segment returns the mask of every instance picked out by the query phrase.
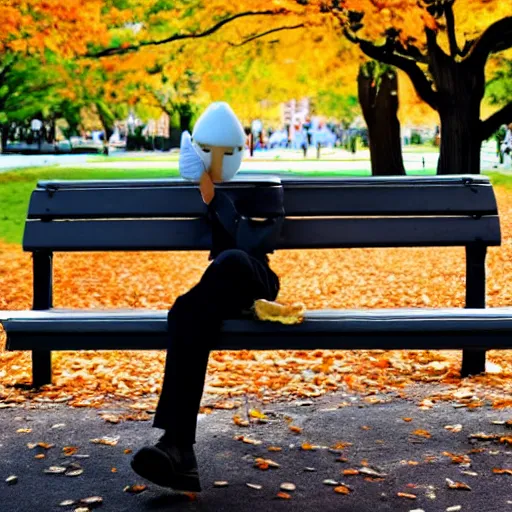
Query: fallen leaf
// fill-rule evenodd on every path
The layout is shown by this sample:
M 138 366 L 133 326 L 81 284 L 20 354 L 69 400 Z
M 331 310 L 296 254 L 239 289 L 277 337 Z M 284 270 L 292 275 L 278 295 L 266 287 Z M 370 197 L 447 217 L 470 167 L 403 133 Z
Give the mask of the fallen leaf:
M 339 484 L 339 482 L 335 480 L 329 479 L 325 479 L 324 481 L 323 479 L 323 484 L 331 486 L 338 486 Z
M 300 427 L 293 425 L 289 425 L 289 430 L 294 433 L 299 434 L 301 433 L 303 429 Z
M 368 467 L 363 467 L 358 469 L 359 474 L 367 475 L 367 476 L 379 478 L 383 478 L 387 476 L 386 474 L 377 471 Z
M 262 485 L 249 483 L 246 483 L 246 486 L 253 489 L 257 490 L 261 490 L 262 489 Z
M 285 492 L 281 492 L 283 491 L 277 493 L 276 497 L 280 499 L 291 499 L 291 495 Z
M 60 501 L 59 506 L 63 507 L 67 507 L 72 506 L 76 504 L 76 501 L 72 500 L 65 500 L 61 502 Z
M 103 498 L 99 496 L 93 496 L 85 498 L 79 500 L 79 503 L 89 506 L 94 507 L 99 506 L 103 504 Z
M 342 470 L 342 474 L 345 476 L 352 476 L 357 475 L 359 474 L 359 470 L 350 468 L 352 469 L 346 469 Z
M 66 467 L 56 466 L 50 466 L 49 468 L 45 469 L 44 468 L 44 473 L 49 474 L 61 474 L 65 473 L 67 469 Z
M 465 483 L 461 482 L 454 481 L 448 478 L 446 478 L 446 482 L 448 487 L 451 489 L 467 490 L 471 491 L 471 487 Z
M 133 450 L 131 449 L 126 449 L 122 452 L 125 454 L 131 454 Z
M 77 453 L 78 449 L 78 447 L 72 446 L 66 446 L 64 447 L 63 448 L 63 454 L 66 456 L 71 456 Z
M 265 470 L 269 468 L 278 468 L 281 466 L 277 463 L 270 459 L 256 458 L 255 461 L 255 466 L 259 468 L 260 469 Z
M 14 475 L 10 475 L 12 476 L 7 477 L 5 481 L 8 485 L 14 485 L 18 483 L 18 477 Z
M 426 430 L 420 429 L 418 429 L 410 433 L 416 436 L 428 438 L 431 438 L 431 433 Z
M 249 412 L 249 416 L 252 418 L 261 419 L 266 420 L 264 419 L 268 419 L 266 415 L 260 411 L 256 409 L 250 409 Z
M 339 485 L 339 486 L 334 487 L 334 492 L 346 495 L 350 494 L 351 490 L 347 486 L 343 485 Z
M 399 497 L 401 497 L 409 499 L 415 499 L 418 497 L 415 495 L 410 493 L 398 492 L 397 495 Z
M 46 457 L 45 454 L 41 453 L 42 454 L 38 454 L 34 456 L 34 458 L 40 460 L 45 458 Z
M 214 487 L 218 488 L 223 487 L 227 487 L 229 485 L 228 481 L 215 481 L 213 484 Z
M 41 442 L 37 443 L 37 447 L 38 446 L 46 450 L 47 450 L 55 446 L 54 444 L 44 443 L 45 442 Z
M 94 439 L 90 439 L 90 442 L 96 444 L 106 445 L 111 446 L 115 446 L 117 445 L 119 440 L 119 436 L 114 437 L 110 437 L 106 436 L 105 437 Z
M 32 429 L 28 428 L 21 428 L 16 430 L 17 433 L 31 433 L 32 431 Z
M 292 491 L 296 490 L 296 488 L 295 484 L 289 482 L 285 482 L 280 485 L 280 489 L 283 491 Z
M 123 491 L 126 492 L 133 494 L 138 494 L 143 492 L 147 490 L 147 486 L 143 484 L 132 484 L 134 485 L 129 485 L 124 487 Z
M 507 474 L 512 476 L 512 469 L 509 469 L 493 468 L 492 472 L 496 474 Z
M 461 424 L 458 424 L 454 425 L 447 425 L 443 428 L 454 433 L 460 432 L 462 429 L 463 428 Z
M 81 475 L 85 471 L 82 469 L 74 469 L 70 471 L 66 471 L 64 475 L 68 477 L 76 477 Z
M 106 422 L 114 424 L 117 424 L 121 422 L 121 418 L 119 416 L 112 414 L 100 414 L 101 418 L 105 420 Z
M 240 407 L 240 403 L 229 401 L 225 401 L 227 402 L 218 402 L 213 405 L 214 410 L 215 409 L 226 410 L 231 410 Z
M 469 439 L 474 439 L 486 441 L 487 440 L 495 440 L 500 438 L 500 434 L 488 434 L 481 432 L 479 433 L 475 433 L 468 436 Z
M 256 459 L 255 463 L 255 467 L 256 467 L 261 470 L 268 470 L 269 468 L 269 464 L 263 459 Z
M 443 455 L 447 457 L 451 458 L 452 463 L 459 464 L 469 464 L 471 463 L 471 459 L 467 455 L 463 454 L 456 454 L 449 452 L 444 451 L 446 452 L 442 452 Z
M 266 449 L 270 452 L 278 452 L 282 451 L 282 448 L 277 446 L 270 446 Z
M 352 445 L 352 443 L 343 441 L 338 441 L 338 442 L 331 446 L 330 448 L 334 450 L 343 450 Z
M 241 418 L 240 415 L 234 415 L 233 418 L 232 418 L 235 425 L 243 427 L 248 427 L 249 425 L 249 421 Z
M 262 443 L 262 441 L 253 439 L 250 438 L 242 435 L 238 436 L 235 436 L 234 438 L 235 440 L 239 440 L 247 444 L 256 445 L 261 445 Z

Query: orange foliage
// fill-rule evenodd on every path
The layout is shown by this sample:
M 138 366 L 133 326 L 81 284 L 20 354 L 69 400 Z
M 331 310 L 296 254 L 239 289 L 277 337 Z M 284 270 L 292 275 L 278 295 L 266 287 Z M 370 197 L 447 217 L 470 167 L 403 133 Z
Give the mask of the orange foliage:
M 46 0 L 42 2 L 38 0 L 3 0 L 0 4 L 0 20 L 2 20 L 2 29 L 0 33 L 0 56 L 4 51 L 25 52 L 42 52 L 45 48 L 61 55 L 69 56 L 86 52 L 88 43 L 93 42 L 104 44 L 108 44 L 107 29 L 101 13 L 103 2 L 99 0 L 88 0 L 86 9 L 80 0 L 69 0 L 65 2 L 58 0 Z

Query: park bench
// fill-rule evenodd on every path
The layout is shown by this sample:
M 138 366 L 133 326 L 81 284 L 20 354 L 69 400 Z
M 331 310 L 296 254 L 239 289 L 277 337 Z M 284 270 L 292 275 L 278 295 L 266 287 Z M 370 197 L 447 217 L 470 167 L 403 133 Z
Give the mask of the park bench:
M 284 193 L 285 216 L 277 249 L 457 246 L 466 247 L 466 307 L 441 309 L 319 310 L 307 312 L 304 323 L 297 325 L 284 325 L 243 317 L 224 321 L 220 349 L 463 349 L 462 376 L 485 372 L 485 349 L 512 348 L 512 308 L 485 309 L 485 262 L 487 247 L 500 245 L 500 225 L 493 188 L 486 176 L 323 178 L 274 177 L 260 174 L 252 176 L 241 173 L 235 180 L 220 186 L 239 204 L 265 193 Z M 210 247 L 210 232 L 197 185 L 178 179 L 155 180 L 45 181 L 38 184 L 31 197 L 23 240 L 23 250 L 33 252 L 33 311 L 4 312 L 7 350 L 31 350 L 33 358 L 33 385 L 38 386 L 51 382 L 51 350 L 165 349 L 167 311 L 139 310 L 64 310 L 52 308 L 52 255 L 60 251 L 151 251 L 206 250 Z M 247 215 L 269 217 L 262 200 L 253 203 Z

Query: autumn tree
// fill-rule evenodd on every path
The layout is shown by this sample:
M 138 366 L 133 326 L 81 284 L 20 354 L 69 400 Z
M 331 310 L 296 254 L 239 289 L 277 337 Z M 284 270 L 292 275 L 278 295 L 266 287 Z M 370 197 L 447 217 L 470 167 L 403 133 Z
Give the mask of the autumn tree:
M 6 141 L 8 128 L 11 122 L 18 122 L 25 116 L 29 118 L 39 112 L 48 112 L 56 101 L 55 88 L 59 80 L 53 68 L 58 58 L 69 58 L 86 52 L 89 43 L 93 41 L 108 45 L 108 39 L 101 11 L 102 3 L 97 0 L 89 2 L 85 10 L 79 0 L 70 0 L 64 3 L 57 0 L 47 0 L 43 2 L 36 0 L 3 0 L 0 4 L 0 19 L 2 23 L 0 34 L 0 127 L 2 134 L 3 147 Z
M 492 135 L 502 123 L 512 121 L 512 104 L 510 100 L 491 116 L 483 120 L 479 117 L 485 90 L 485 66 L 491 56 L 512 47 L 512 6 L 507 2 L 492 2 L 481 0 L 403 0 L 399 2 L 388 0 L 373 1 L 367 0 L 321 1 L 320 9 L 330 13 L 340 21 L 344 35 L 361 49 L 368 57 L 403 70 L 409 76 L 421 98 L 439 114 L 441 126 L 441 146 L 438 174 L 465 173 L 480 173 L 480 153 L 481 143 Z

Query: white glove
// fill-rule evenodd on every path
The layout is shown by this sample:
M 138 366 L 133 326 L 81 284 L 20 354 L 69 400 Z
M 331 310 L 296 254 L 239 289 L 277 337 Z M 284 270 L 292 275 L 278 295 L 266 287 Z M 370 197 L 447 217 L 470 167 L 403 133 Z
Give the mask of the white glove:
M 185 179 L 199 182 L 201 176 L 206 170 L 204 163 L 192 142 L 190 134 L 188 131 L 184 131 L 181 138 L 179 162 L 179 171 L 181 176 Z

